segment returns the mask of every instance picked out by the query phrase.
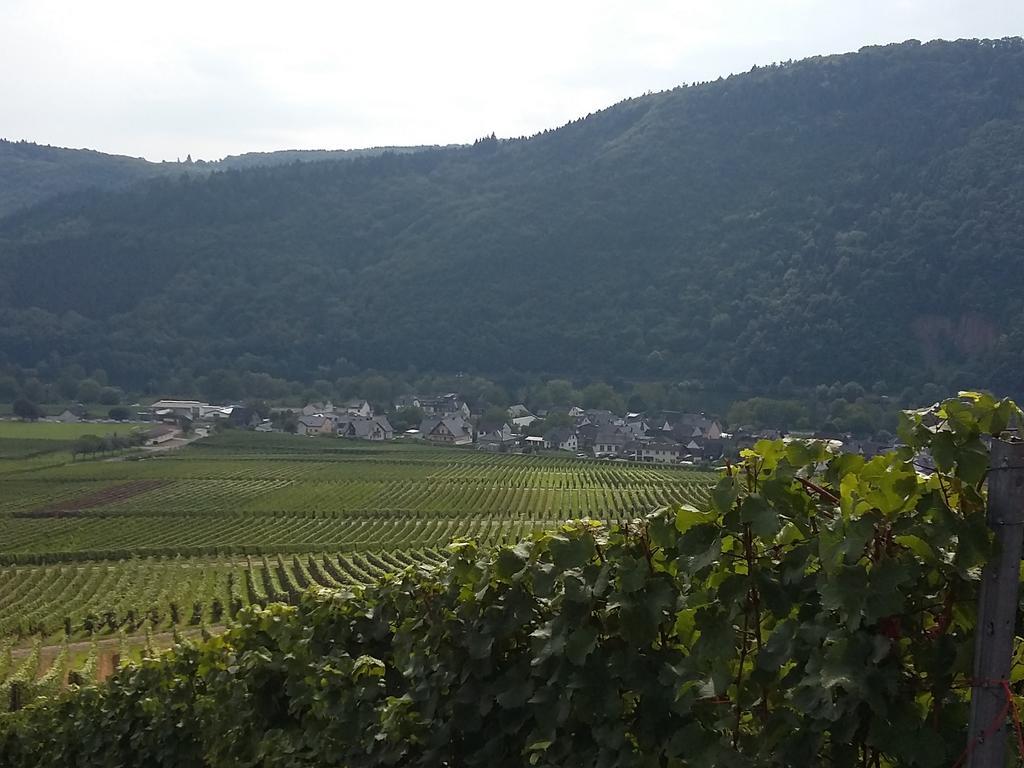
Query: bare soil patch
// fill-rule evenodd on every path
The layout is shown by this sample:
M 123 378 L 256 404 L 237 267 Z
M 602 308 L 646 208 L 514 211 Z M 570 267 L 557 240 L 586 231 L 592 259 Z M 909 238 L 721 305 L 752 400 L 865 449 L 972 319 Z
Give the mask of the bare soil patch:
M 50 518 L 55 517 L 72 517 L 82 513 L 83 511 L 124 501 L 133 497 L 156 489 L 170 483 L 165 479 L 143 479 L 107 487 L 93 492 L 30 510 L 15 513 L 16 517 Z

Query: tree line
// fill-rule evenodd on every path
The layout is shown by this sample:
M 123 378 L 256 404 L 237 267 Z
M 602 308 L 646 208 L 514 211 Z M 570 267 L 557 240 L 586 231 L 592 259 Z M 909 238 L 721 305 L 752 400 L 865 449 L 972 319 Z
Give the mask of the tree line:
M 125 390 L 234 392 L 256 383 L 333 381 L 371 371 L 463 372 L 498 379 L 516 376 L 602 380 L 693 382 L 706 391 L 778 398 L 833 382 L 888 383 L 889 395 L 934 384 L 947 392 L 971 383 L 1015 393 L 1021 385 L 1024 293 L 1006 266 L 1024 258 L 1023 181 L 1009 170 L 1024 151 L 1024 128 L 1016 108 L 1024 85 L 1024 43 L 1013 40 L 904 43 L 797 62 L 629 100 L 539 136 L 427 151 L 154 179 L 126 190 L 66 196 L 0 219 L 0 362 L 44 383 L 69 366 L 101 371 Z

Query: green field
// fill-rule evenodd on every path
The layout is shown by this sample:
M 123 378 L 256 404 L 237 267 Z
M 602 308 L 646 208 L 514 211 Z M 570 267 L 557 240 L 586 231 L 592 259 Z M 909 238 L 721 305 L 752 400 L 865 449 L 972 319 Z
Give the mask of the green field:
M 51 440 L 69 442 L 85 434 L 103 435 L 114 433 L 124 434 L 141 424 L 133 423 L 82 422 L 66 423 L 41 421 L 33 422 L 16 420 L 0 419 L 0 440 Z
M 685 469 L 578 460 L 565 455 L 537 456 L 502 455 L 413 444 L 376 444 L 272 434 L 228 432 L 166 454 L 72 461 L 68 453 L 0 460 L 0 638 L 26 648 L 42 637 L 47 644 L 225 623 L 237 609 L 251 603 L 294 599 L 306 587 L 362 584 L 408 566 L 437 564 L 452 539 L 467 538 L 489 543 L 514 541 L 570 518 L 622 519 L 640 516 L 659 506 L 706 500 L 712 475 Z M 80 425 L 36 425 L 0 438 L 0 456 L 25 440 L 24 432 L 41 427 L 57 442 L 66 436 L 51 428 Z
M 88 423 L 26 422 L 16 420 L 0 419 L 0 476 L 11 472 L 21 473 L 32 466 L 50 466 L 62 464 L 71 460 L 70 448 L 77 438 L 87 434 L 102 436 L 113 434 L 126 435 L 133 430 L 145 426 L 137 423 Z

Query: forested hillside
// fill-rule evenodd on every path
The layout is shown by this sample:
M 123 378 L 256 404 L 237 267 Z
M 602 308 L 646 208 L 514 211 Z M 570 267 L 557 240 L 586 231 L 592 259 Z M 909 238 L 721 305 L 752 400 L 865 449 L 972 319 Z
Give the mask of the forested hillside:
M 130 190 L 65 196 L 0 222 L 0 354 L 23 368 L 54 361 L 102 367 L 122 386 L 151 387 L 180 371 L 235 368 L 312 381 L 357 369 L 564 373 L 596 377 L 687 379 L 743 393 L 848 380 L 885 387 L 975 384 L 1019 392 L 1024 327 L 1024 40 L 903 43 L 754 70 L 744 75 L 632 99 L 553 131 L 520 140 L 484 139 L 469 147 L 154 179 Z
M 106 189 L 123 187 L 174 168 L 181 169 L 178 164 L 149 163 L 143 159 L 107 154 L 90 150 L 69 149 L 40 145 L 25 141 L 9 141 L 0 139 L 0 217 L 25 207 L 64 193 L 90 188 Z
M 384 152 L 404 152 L 417 151 L 427 147 L 394 147 L 348 150 L 285 150 L 273 152 L 255 152 L 229 156 L 214 162 L 193 161 L 189 155 L 184 162 L 149 162 L 144 159 L 110 154 L 84 149 L 73 149 L 41 145 L 25 141 L 11 141 L 0 139 L 0 217 L 63 194 L 98 189 L 124 189 L 139 181 L 155 177 L 187 173 L 203 175 L 211 171 L 302 162 L 349 159 L 378 155 Z

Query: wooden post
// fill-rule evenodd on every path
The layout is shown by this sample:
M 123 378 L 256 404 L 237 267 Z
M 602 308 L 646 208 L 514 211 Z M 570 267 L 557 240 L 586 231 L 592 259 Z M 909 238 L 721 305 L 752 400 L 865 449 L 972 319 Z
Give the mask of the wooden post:
M 987 523 L 994 530 L 997 549 L 993 559 L 984 567 L 978 605 L 978 616 L 975 634 L 975 655 L 968 739 L 969 751 L 968 768 L 1004 768 L 1009 718 L 998 721 L 1006 706 L 1006 692 L 1000 681 L 1007 680 L 1009 676 L 1015 630 L 1024 530 L 1024 442 L 1009 442 L 993 439 L 988 487 Z

